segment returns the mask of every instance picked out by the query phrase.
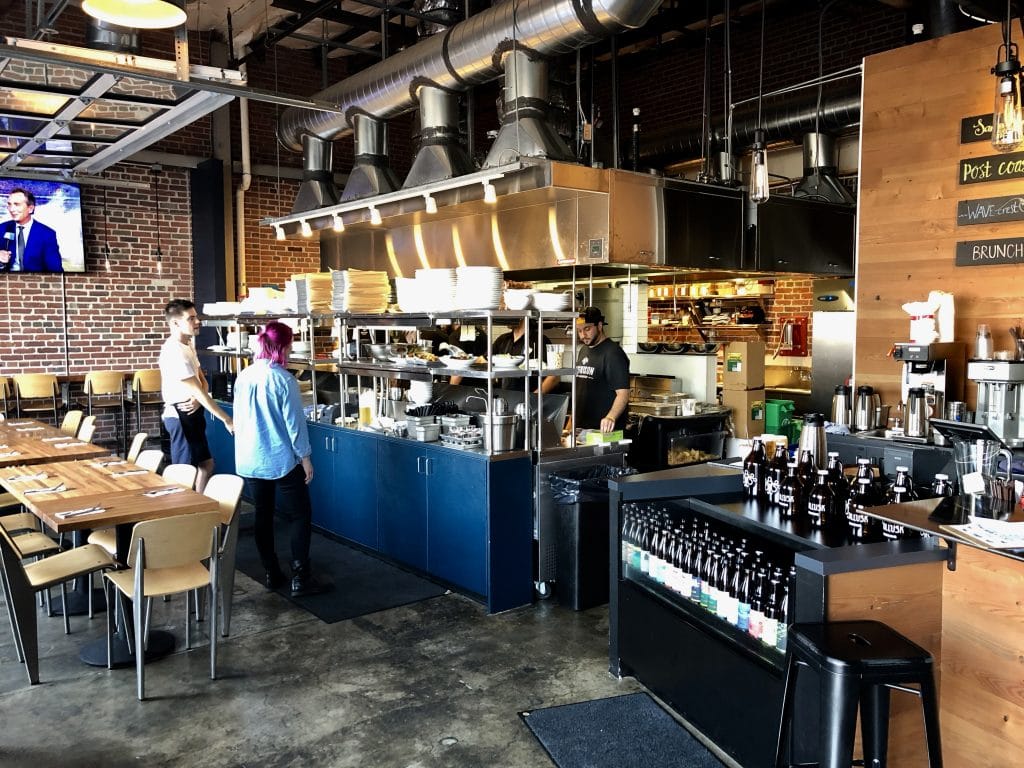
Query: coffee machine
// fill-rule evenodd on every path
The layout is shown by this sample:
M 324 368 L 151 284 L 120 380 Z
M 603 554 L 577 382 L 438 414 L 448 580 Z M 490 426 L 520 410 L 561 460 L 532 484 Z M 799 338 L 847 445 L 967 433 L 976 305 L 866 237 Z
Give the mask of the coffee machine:
M 986 426 L 1009 447 L 1024 447 L 1024 425 L 1020 422 L 1024 416 L 1024 361 L 998 360 L 971 360 L 967 366 L 967 377 L 977 383 L 977 400 L 975 422 Z
M 893 348 L 893 358 L 905 364 L 901 380 L 901 402 L 908 403 L 911 389 L 923 389 L 931 415 L 936 418 L 943 418 L 945 401 L 962 401 L 964 397 L 966 350 L 964 344 L 957 342 L 922 344 L 907 342 L 897 342 Z

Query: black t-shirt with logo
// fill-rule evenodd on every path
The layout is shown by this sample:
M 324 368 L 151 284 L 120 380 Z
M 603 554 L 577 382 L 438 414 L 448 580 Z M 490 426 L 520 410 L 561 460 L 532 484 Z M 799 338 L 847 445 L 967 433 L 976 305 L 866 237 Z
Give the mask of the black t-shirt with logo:
M 594 347 L 581 346 L 577 354 L 576 377 L 576 427 L 598 430 L 601 421 L 608 413 L 615 399 L 616 390 L 629 389 L 629 359 L 618 344 L 607 338 Z M 622 429 L 626 422 L 628 408 L 616 420 L 615 429 Z

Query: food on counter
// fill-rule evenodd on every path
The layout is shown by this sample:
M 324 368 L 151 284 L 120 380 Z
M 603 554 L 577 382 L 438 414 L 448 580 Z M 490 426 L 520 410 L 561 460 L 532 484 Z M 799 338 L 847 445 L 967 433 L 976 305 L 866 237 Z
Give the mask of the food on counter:
M 672 466 L 705 462 L 711 460 L 719 458 L 719 456 L 696 448 L 670 448 L 668 452 L 668 464 Z
M 436 362 L 440 359 L 431 352 L 418 347 L 410 349 L 408 357 L 415 358 L 429 362 Z

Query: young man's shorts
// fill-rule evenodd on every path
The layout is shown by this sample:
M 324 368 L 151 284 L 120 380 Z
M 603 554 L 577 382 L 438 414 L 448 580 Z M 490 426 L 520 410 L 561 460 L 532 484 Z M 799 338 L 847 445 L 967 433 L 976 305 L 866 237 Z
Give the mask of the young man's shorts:
M 196 466 L 212 458 L 206 437 L 206 426 L 205 411 L 202 407 L 192 413 L 184 413 L 177 409 L 177 417 L 163 416 L 163 422 L 170 436 L 170 463 L 190 464 Z

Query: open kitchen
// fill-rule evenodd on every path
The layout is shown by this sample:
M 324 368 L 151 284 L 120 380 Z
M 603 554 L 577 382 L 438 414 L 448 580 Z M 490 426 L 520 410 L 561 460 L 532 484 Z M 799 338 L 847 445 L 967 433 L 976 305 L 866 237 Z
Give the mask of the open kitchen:
M 1019 2 L 864 3 L 716 2 L 692 11 L 654 0 L 373 3 L 276 3 L 258 13 L 243 3 L 176 4 L 189 22 L 146 32 L 39 0 L 2 30 L 0 184 L 10 220 L 1 221 L 0 416 L 59 422 L 80 403 L 92 414 L 96 373 L 117 374 L 120 409 L 97 410 L 84 439 L 127 457 L 133 431 L 168 460 L 173 450 L 160 415 L 165 399 L 139 382 L 159 361 L 168 301 L 192 298 L 198 311 L 195 351 L 212 399 L 204 433 L 217 473 L 236 473 L 236 396 L 274 320 L 292 329 L 285 369 L 298 385 L 312 472 L 306 475 L 315 552 L 347 551 L 426 582 L 485 628 L 507 621 L 598 626 L 575 675 L 601 677 L 590 699 L 622 692 L 650 694 L 656 710 L 716 762 L 743 766 L 816 764 L 1013 765 L 1024 751 L 1018 651 L 1023 645 L 1024 311 L 1019 288 L 1024 233 Z M 588 695 L 546 691 L 527 697 L 497 732 L 519 743 L 516 764 L 580 765 L 539 734 L 527 710 L 579 704 Z M 276 609 L 240 558 L 242 634 L 222 640 L 225 655 Z M 419 754 L 378 721 L 378 741 L 396 744 L 380 764 L 413 765 Z M 43 416 L 31 415 L 27 374 L 53 374 Z M 381 622 L 412 605 L 427 633 L 430 600 L 408 599 L 372 614 Z M 326 555 L 313 556 L 340 595 L 345 598 L 348 574 Z M 500 764 L 498 756 L 467 753 L 436 758 L 449 765 Z M 529 664 L 498 638 L 504 651 L 510 670 Z M 254 494 L 247 484 L 241 508 L 244 527 Z

